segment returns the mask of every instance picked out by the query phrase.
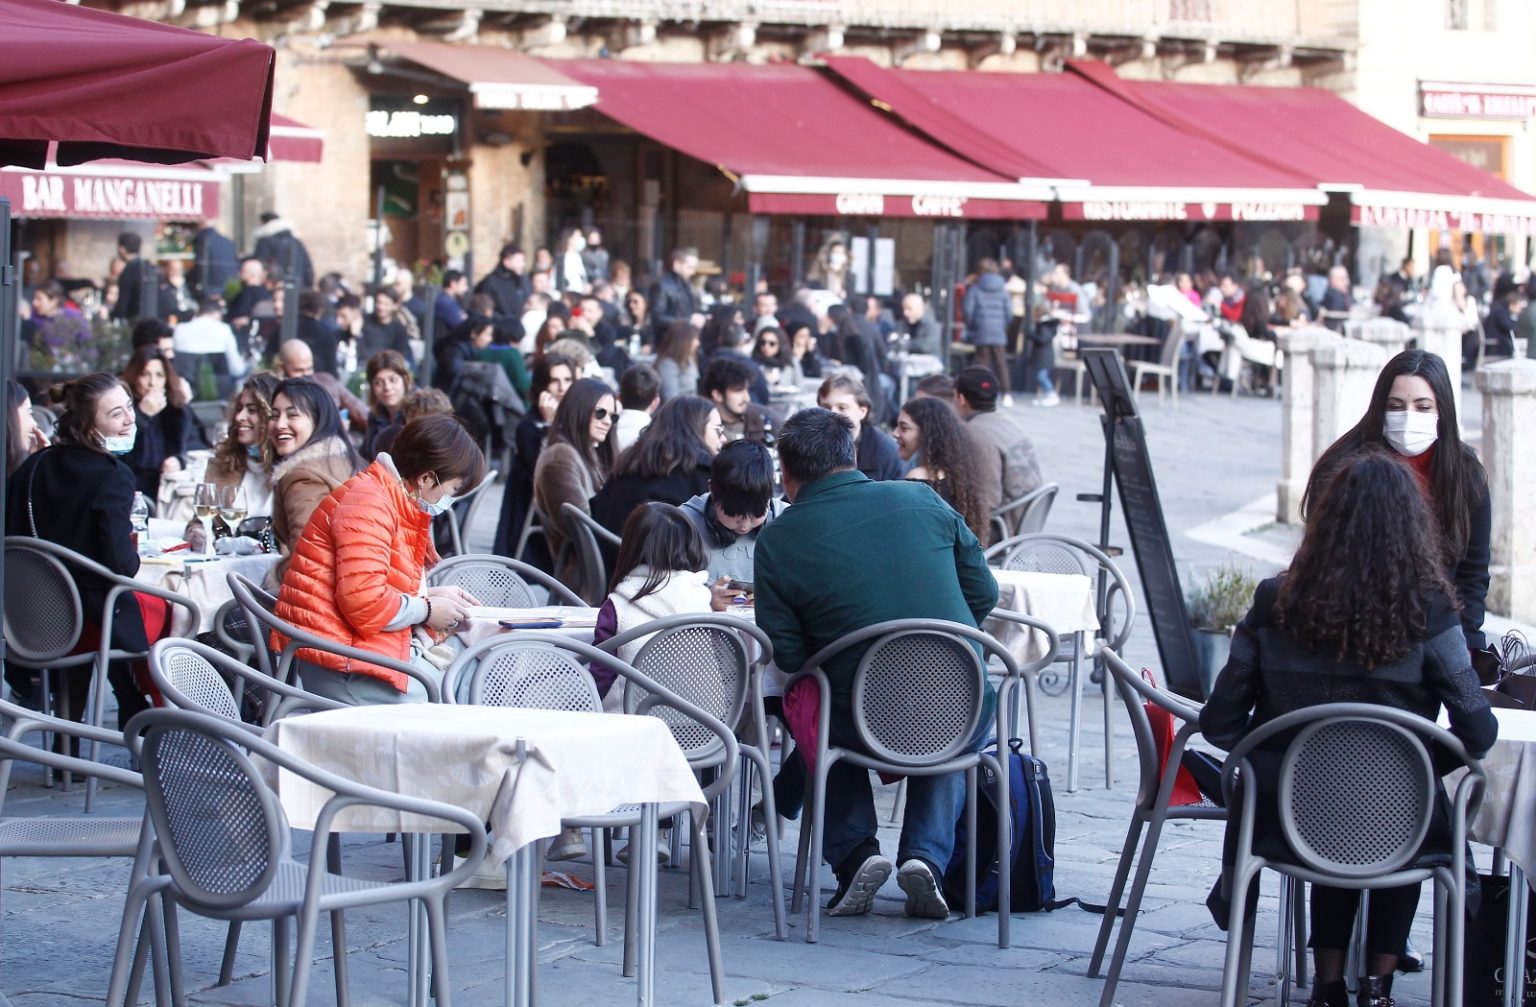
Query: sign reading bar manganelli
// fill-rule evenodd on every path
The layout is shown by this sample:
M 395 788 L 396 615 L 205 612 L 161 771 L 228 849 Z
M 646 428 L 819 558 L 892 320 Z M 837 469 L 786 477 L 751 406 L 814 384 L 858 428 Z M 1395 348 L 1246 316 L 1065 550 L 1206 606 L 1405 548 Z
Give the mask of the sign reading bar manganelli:
M 1513 120 L 1524 120 L 1536 117 L 1536 85 L 1484 84 L 1468 84 L 1422 81 L 1420 87 L 1422 114 L 1426 117 Z
M 0 196 L 10 197 L 14 214 L 21 217 L 87 218 L 201 221 L 218 215 L 218 187 L 216 182 L 173 178 L 168 179 L 103 175 L 71 175 L 64 169 L 57 172 L 7 171 L 0 174 Z

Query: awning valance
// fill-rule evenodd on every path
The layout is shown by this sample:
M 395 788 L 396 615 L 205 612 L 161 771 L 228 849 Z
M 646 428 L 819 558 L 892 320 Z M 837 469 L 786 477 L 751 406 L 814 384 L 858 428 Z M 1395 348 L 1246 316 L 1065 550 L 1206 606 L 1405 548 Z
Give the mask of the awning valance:
M 322 160 L 325 133 L 321 130 L 316 129 L 281 114 L 273 113 L 271 117 L 268 160 L 304 163 L 317 163 Z
M 598 90 L 597 110 L 633 130 L 725 172 L 737 182 L 753 212 L 876 217 L 1043 218 L 1052 192 L 1047 184 L 1025 184 L 974 163 L 914 132 L 855 96 L 816 69 L 794 64 L 672 64 L 586 60 L 548 62 L 553 68 Z
M 572 79 L 542 61 L 511 49 L 477 45 L 436 42 L 400 42 L 379 46 L 383 50 L 467 85 L 477 107 L 484 109 L 523 109 L 553 111 L 577 109 L 592 105 L 597 99 L 596 89 Z

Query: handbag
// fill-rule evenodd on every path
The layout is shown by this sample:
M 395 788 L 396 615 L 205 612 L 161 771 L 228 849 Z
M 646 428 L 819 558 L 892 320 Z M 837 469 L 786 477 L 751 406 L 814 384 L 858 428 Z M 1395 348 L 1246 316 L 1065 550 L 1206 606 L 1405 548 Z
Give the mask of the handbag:
M 1471 651 L 1472 665 L 1492 705 L 1528 709 L 1536 708 L 1536 656 L 1523 634 L 1516 630 L 1512 630 L 1484 649 Z
M 1149 701 L 1144 706 L 1156 747 L 1159 778 L 1165 772 L 1172 750 L 1177 729 L 1175 719 L 1171 712 Z M 1205 797 L 1185 762 L 1182 758 L 1168 806 L 1173 807 L 1202 803 Z M 1141 669 L 1142 678 L 1154 688 L 1158 688 L 1155 676 L 1149 668 Z

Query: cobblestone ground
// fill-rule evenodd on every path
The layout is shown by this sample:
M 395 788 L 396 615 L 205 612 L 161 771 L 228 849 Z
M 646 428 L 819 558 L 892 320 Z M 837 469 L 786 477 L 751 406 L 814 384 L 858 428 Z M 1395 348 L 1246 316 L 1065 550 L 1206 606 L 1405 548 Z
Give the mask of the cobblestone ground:
M 996 919 L 907 920 L 893 879 L 868 918 L 822 920 L 819 944 L 804 944 L 804 918 L 792 919 L 788 941 L 773 939 L 766 857 L 754 850 L 748 896 L 718 899 L 728 1003 L 781 1002 L 787 1007 L 907 1007 L 918 1004 L 1094 1004 L 1102 986 L 1085 971 L 1101 918 L 1073 907 L 1048 914 L 1015 916 L 1010 951 L 996 948 Z M 1253 527 L 1199 541 L 1185 532 L 1252 505 L 1274 489 L 1279 463 L 1279 403 L 1266 399 L 1187 396 L 1176 410 L 1144 398 L 1149 443 L 1180 570 L 1187 576 L 1240 550 L 1265 557 L 1285 553 L 1292 536 L 1265 524 L 1261 509 Z M 0 987 L 18 1007 L 61 1007 L 103 1000 L 126 881 L 127 863 L 31 859 L 4 863 Z M 1225 940 L 1202 903 L 1218 868 L 1220 825 L 1196 823 L 1171 826 L 1165 835 L 1115 1002 L 1131 1007 L 1215 1004 Z M 1042 751 L 1057 785 L 1056 881 L 1059 895 L 1102 901 L 1107 895 L 1134 794 L 1135 752 L 1122 710 L 1113 719 L 1115 788 L 1104 789 L 1103 697 L 1090 689 L 1084 715 L 1079 791 L 1065 793 L 1067 698 L 1041 698 Z M 611 923 L 606 946 L 595 946 L 591 895 L 545 888 L 540 912 L 538 994 L 545 1007 L 630 1002 L 635 986 L 620 974 L 624 870 L 610 872 Z M 1051 411 L 1022 404 L 1017 409 L 1033 430 L 1047 478 L 1063 484 L 1049 527 L 1066 534 L 1096 538 L 1098 508 L 1074 498 L 1100 486 L 1103 445 L 1097 410 L 1065 404 Z M 451 899 L 449 928 L 455 1003 L 475 1007 L 501 1002 L 504 915 L 498 894 L 466 890 Z M 267 1003 L 270 978 L 270 940 L 263 928 L 247 928 L 231 987 L 213 988 L 224 937 L 224 926 L 184 915 L 182 931 L 191 1001 L 202 1005 Z M 666 1005 L 711 1003 L 700 913 L 688 910 L 686 872 L 662 871 L 657 1001 Z M 360 1007 L 404 1003 L 404 910 L 389 907 L 348 913 L 352 1001 Z M 1272 999 L 1277 923 L 1273 880 L 1265 881 L 1250 999 Z M 5 813 L 33 815 L 67 812 L 80 800 L 41 787 L 36 771 L 19 767 Z M 398 877 L 401 847 L 357 835 L 344 844 L 347 871 L 380 878 Z M 333 1003 L 330 937 L 323 926 L 310 1002 Z M 1141 617 L 1127 653 L 1132 661 L 1154 662 L 1156 652 L 1145 617 Z M 1400 977 L 1396 993 L 1404 1006 L 1428 1003 L 1427 977 Z M 141 805 L 134 793 L 108 790 L 103 813 L 135 813 Z M 488 544 L 499 492 L 470 540 Z M 1414 936 L 1419 948 L 1430 946 L 1427 897 Z M 791 822 L 783 840 L 786 873 L 792 870 L 797 833 Z M 896 827 L 881 830 L 887 854 L 895 852 Z M 884 813 L 892 806 L 894 787 L 876 796 Z M 830 896 L 832 877 L 822 871 L 821 901 Z M 1277 565 L 1254 559 L 1254 572 L 1268 575 Z M 1116 516 L 1114 542 L 1125 544 L 1123 524 Z M 590 878 L 590 865 L 577 863 L 573 872 Z M 1480 415 L 1470 401 L 1462 415 Z

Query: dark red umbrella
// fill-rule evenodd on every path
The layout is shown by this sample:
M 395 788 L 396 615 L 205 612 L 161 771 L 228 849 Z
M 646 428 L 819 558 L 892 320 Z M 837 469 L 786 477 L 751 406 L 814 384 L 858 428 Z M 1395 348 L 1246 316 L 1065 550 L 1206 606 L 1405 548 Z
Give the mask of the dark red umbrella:
M 68 166 L 107 157 L 171 164 L 207 157 L 248 158 L 267 155 L 274 58 L 272 48 L 253 39 L 234 40 L 52 0 L 0 0 L 0 35 L 4 40 L 4 59 L 0 61 L 0 163 L 44 169 L 50 142 L 57 142 L 56 163 Z

